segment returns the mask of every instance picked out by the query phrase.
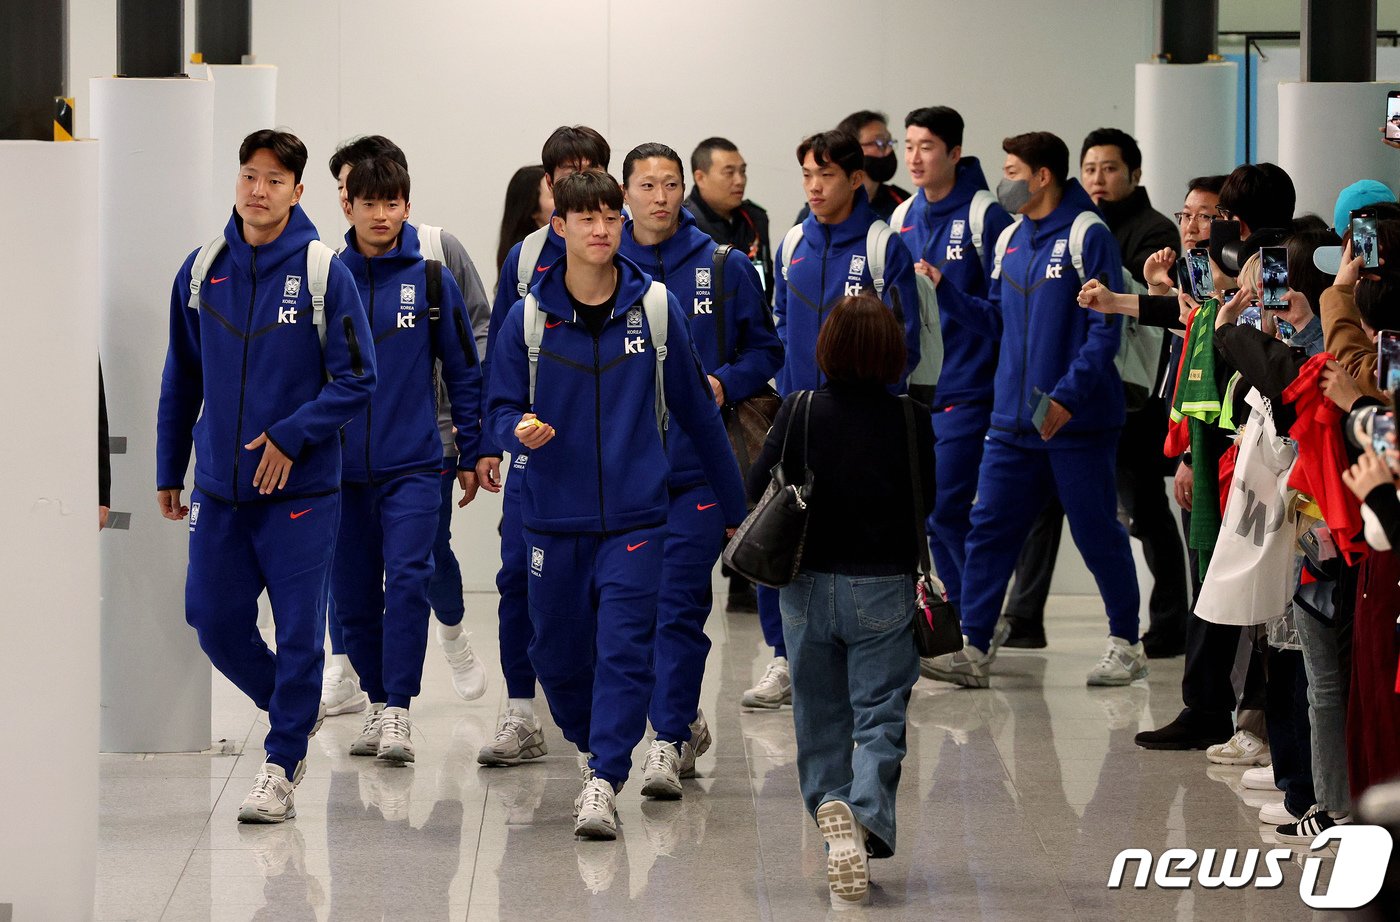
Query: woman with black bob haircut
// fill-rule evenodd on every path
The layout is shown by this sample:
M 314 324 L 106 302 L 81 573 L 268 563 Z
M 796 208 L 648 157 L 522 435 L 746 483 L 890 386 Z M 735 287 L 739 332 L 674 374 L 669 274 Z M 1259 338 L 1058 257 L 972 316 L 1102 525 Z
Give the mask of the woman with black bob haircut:
M 790 482 L 801 482 L 805 468 L 812 472 L 814 488 L 801 568 L 795 580 L 780 591 L 783 630 L 791 671 L 800 786 L 806 806 L 826 839 L 828 880 L 833 905 L 841 907 L 864 901 L 868 888 L 867 858 L 891 857 L 895 848 L 895 800 L 906 744 L 905 710 L 919 670 L 912 634 L 918 549 L 917 523 L 931 513 L 934 464 L 930 410 L 910 400 L 914 413 L 914 456 L 923 508 L 915 508 L 904 398 L 890 393 L 904 371 L 906 355 L 902 322 L 874 295 L 861 294 L 840 299 L 819 332 L 815 356 L 825 382 L 818 391 L 789 394 L 748 477 L 750 500 L 757 500 L 768 485 L 768 473 L 781 459 Z M 782 450 L 790 416 L 793 424 L 786 457 Z

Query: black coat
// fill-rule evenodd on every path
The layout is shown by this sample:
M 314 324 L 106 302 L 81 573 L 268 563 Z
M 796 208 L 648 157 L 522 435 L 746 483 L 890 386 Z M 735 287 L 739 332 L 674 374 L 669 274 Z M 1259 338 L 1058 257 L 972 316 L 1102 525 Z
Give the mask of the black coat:
M 1145 189 L 1139 186 L 1128 198 L 1118 202 L 1100 202 L 1099 207 L 1120 248 L 1123 264 L 1138 282 L 1144 284 L 1143 266 L 1148 256 L 1161 249 L 1169 247 L 1179 251 L 1180 238 L 1178 229 L 1171 220 L 1153 208 Z
M 697 189 L 692 191 L 683 204 L 694 218 L 698 226 L 718 244 L 729 244 L 752 260 L 760 261 L 766 303 L 771 309 L 774 281 L 774 265 L 769 240 L 769 219 L 765 209 L 745 199 L 727 221 L 706 204 Z

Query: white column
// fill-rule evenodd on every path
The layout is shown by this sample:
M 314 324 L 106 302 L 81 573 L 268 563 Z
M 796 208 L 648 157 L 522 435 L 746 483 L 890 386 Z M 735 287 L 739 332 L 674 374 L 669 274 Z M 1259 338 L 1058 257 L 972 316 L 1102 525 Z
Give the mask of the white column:
M 214 85 L 214 100 L 211 168 L 212 172 L 211 199 L 217 215 L 226 217 L 232 206 L 235 181 L 239 164 L 237 154 L 241 141 L 255 130 L 276 127 L 276 102 L 277 68 L 272 65 L 201 65 L 189 65 L 192 76 L 208 78 Z
M 1358 179 L 1375 179 L 1393 187 L 1399 153 L 1382 144 L 1380 127 L 1385 120 L 1387 93 L 1400 89 L 1400 83 L 1318 83 L 1284 82 L 1279 84 L 1279 130 L 1278 163 L 1292 178 L 1297 194 L 1296 214 L 1316 213 L 1331 226 L 1337 195 L 1345 187 Z
M 1194 177 L 1229 173 L 1236 165 L 1237 112 L 1236 107 L 1237 67 L 1232 61 L 1200 64 L 1139 63 L 1135 69 L 1135 138 L 1143 152 L 1143 183 L 1158 210 L 1168 215 L 1178 210 L 1185 196 L 1187 182 Z
M 11 178 L 6 196 L 12 214 L 23 216 L 23 232 L 7 234 L 0 250 L 0 275 L 5 285 L 5 335 L 0 338 L 0 391 L 6 395 L 0 485 L 0 583 L 5 589 L 4 617 L 0 619 L 0 700 L 7 702 L 2 723 L 11 754 L 0 761 L 0 789 L 7 799 L 0 841 L 0 919 L 91 919 L 93 910 L 98 810 L 98 625 L 99 599 L 97 459 L 98 144 L 0 141 L 0 174 Z M 15 747 L 24 740 L 35 749 L 24 754 Z
M 222 229 L 210 204 L 214 86 L 208 80 L 98 78 L 91 81 L 91 130 L 101 143 L 101 343 L 111 436 L 125 440 L 125 452 L 112 454 L 113 511 L 127 514 L 122 528 L 104 536 L 102 560 L 102 700 L 101 746 L 104 751 L 201 751 L 210 745 L 210 667 L 185 619 L 183 598 L 187 558 L 187 526 L 161 518 L 155 499 L 155 415 L 168 336 L 172 282 L 185 256 Z

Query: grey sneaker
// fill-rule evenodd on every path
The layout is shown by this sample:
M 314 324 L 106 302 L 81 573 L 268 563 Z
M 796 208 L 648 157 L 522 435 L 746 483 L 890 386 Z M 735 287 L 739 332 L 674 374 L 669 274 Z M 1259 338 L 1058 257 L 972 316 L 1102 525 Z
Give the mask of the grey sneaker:
M 869 878 L 865 830 L 854 816 L 848 804 L 836 799 L 820 804 L 816 813 L 816 819 L 827 846 L 827 876 L 832 906 L 841 910 L 864 902 L 868 894 Z
M 926 677 L 971 688 L 989 688 L 989 670 L 992 660 L 991 656 L 968 643 L 964 637 L 964 646 L 962 650 L 936 657 L 920 660 L 920 673 Z
M 1087 686 L 1122 686 L 1147 676 L 1149 671 L 1147 659 L 1142 643 L 1128 644 L 1125 639 L 1110 636 L 1104 653 L 1098 662 L 1088 673 Z
M 528 713 L 515 709 L 508 709 L 502 718 L 492 742 L 482 747 L 477 758 L 479 764 L 491 766 L 515 766 L 526 760 L 538 759 L 547 754 L 548 750 L 538 719 Z
M 652 740 L 644 761 L 642 794 L 647 797 L 662 799 L 679 799 L 682 795 L 682 787 L 680 779 L 681 756 L 675 744 L 658 740 Z
M 578 811 L 574 834 L 582 838 L 604 840 L 616 840 L 618 821 L 612 784 L 602 779 L 594 777 L 586 781 L 577 801 Z
M 407 708 L 387 707 L 383 710 L 380 728 L 380 739 L 377 755 L 381 760 L 403 764 L 414 762 L 416 757 L 411 737 L 412 727 Z
M 758 683 L 744 692 L 741 701 L 742 707 L 766 709 L 776 709 L 792 703 L 792 686 L 787 657 L 775 657 L 770 663 Z
M 1271 765 L 1271 751 L 1267 741 L 1246 730 L 1238 730 L 1227 742 L 1209 746 L 1206 751 L 1208 760 L 1214 764 L 1226 765 L 1267 766 Z
M 240 807 L 237 820 L 241 823 L 281 823 L 296 816 L 293 797 L 294 786 L 281 767 L 271 763 L 264 763 L 256 777 L 251 791 Z
M 697 719 L 690 724 L 691 740 L 681 745 L 679 776 L 683 778 L 694 777 L 696 773 L 695 764 L 696 759 L 707 751 L 712 744 L 712 735 L 702 711 L 697 710 Z
M 360 734 L 352 744 L 349 751 L 352 756 L 378 756 L 381 735 L 381 728 L 385 706 L 381 704 L 371 704 L 365 717 Z

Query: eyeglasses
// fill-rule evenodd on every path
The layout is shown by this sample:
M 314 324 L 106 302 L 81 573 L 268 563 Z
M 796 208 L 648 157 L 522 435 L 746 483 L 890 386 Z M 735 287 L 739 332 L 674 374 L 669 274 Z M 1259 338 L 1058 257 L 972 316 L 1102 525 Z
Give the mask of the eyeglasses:
M 1185 226 L 1197 223 L 1208 223 L 1225 218 L 1218 213 L 1214 214 L 1204 212 L 1194 213 L 1183 211 L 1173 214 L 1178 224 Z
M 890 150 L 893 146 L 893 141 L 892 137 L 885 135 L 870 140 L 862 143 L 862 146 L 874 146 L 877 150 L 882 152 Z

